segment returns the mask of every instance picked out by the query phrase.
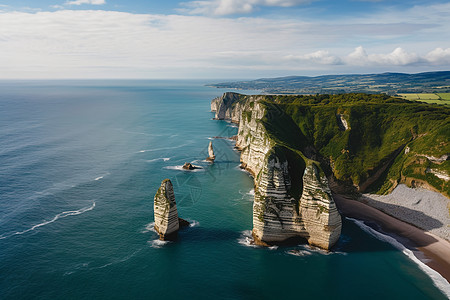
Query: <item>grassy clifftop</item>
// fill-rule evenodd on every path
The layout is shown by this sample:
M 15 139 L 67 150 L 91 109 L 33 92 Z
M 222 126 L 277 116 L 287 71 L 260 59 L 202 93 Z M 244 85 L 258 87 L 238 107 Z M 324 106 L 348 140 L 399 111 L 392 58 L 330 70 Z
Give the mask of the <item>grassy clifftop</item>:
M 290 96 L 265 96 L 261 101 L 266 108 L 265 116 L 261 121 L 272 139 L 279 145 L 300 151 L 307 157 L 321 161 L 324 169 L 333 174 L 337 180 L 357 186 L 360 191 L 382 193 L 388 193 L 399 183 L 405 183 L 411 186 L 424 186 L 450 196 L 450 188 L 448 177 L 450 173 L 450 162 L 445 158 L 450 152 L 450 107 L 414 102 L 385 95 L 353 94 L 334 95 Z M 245 110 L 242 117 L 249 117 Z

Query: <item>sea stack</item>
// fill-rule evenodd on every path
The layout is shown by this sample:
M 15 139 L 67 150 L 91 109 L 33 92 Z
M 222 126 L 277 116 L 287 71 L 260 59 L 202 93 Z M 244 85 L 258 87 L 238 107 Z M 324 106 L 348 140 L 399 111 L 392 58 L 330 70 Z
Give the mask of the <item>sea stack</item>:
M 162 181 L 161 185 L 156 194 L 154 198 L 154 209 L 155 229 L 159 235 L 160 239 L 163 240 L 171 239 L 177 232 L 179 230 L 181 221 L 187 222 L 183 220 L 178 218 L 177 206 L 176 205 L 174 192 L 172 183 L 168 178 Z
M 205 159 L 210 162 L 214 162 L 215 158 L 214 149 L 213 151 L 212 142 L 211 140 L 208 147 L 208 154 L 209 156 Z

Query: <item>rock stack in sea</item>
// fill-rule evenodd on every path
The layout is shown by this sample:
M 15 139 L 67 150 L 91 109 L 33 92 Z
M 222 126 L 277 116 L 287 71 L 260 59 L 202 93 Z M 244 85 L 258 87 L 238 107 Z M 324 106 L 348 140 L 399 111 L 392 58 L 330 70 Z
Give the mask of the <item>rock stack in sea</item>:
M 208 147 L 208 154 L 209 156 L 205 159 L 210 162 L 214 162 L 215 158 L 214 149 L 213 151 L 212 142 L 211 140 Z
M 168 179 L 162 180 L 162 182 L 160 187 L 155 195 L 154 200 L 154 209 L 155 229 L 159 235 L 161 240 L 165 240 L 173 238 L 176 234 L 180 227 L 185 226 L 190 224 L 188 222 L 178 217 L 178 214 L 172 182 Z

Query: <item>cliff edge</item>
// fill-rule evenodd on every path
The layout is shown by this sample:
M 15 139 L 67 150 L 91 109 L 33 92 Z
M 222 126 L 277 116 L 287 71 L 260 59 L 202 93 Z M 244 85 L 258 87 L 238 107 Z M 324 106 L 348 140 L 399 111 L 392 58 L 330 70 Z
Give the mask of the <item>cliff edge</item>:
M 241 152 L 241 163 L 255 178 L 255 200 L 253 210 L 253 235 L 257 243 L 269 244 L 297 236 L 305 238 L 312 244 L 328 249 L 338 240 L 341 228 L 341 220 L 330 191 L 356 196 L 363 193 L 389 194 L 400 182 L 415 187 L 424 187 L 438 192 L 448 197 L 450 193 L 449 175 L 450 171 L 450 108 L 444 106 L 419 103 L 383 95 L 356 94 L 297 96 L 266 95 L 249 96 L 232 93 L 227 93 L 211 101 L 211 110 L 215 112 L 215 119 L 227 120 L 239 124 L 236 146 Z
M 254 175 L 255 183 L 255 199 L 253 209 L 253 236 L 256 243 L 264 245 L 282 242 L 291 238 L 300 237 L 308 240 L 310 244 L 329 250 L 337 241 L 340 235 L 341 227 L 341 219 L 332 198 L 326 177 L 319 163 L 305 157 L 300 150 L 278 141 L 272 138 L 270 133 L 273 129 L 269 120 L 279 119 L 283 120 L 282 112 L 270 109 L 264 101 L 266 96 L 256 96 L 248 97 L 232 93 L 226 93 L 221 97 L 214 99 L 211 107 L 221 110 L 216 112 L 216 119 L 226 119 L 239 124 L 236 146 L 241 152 L 241 165 Z

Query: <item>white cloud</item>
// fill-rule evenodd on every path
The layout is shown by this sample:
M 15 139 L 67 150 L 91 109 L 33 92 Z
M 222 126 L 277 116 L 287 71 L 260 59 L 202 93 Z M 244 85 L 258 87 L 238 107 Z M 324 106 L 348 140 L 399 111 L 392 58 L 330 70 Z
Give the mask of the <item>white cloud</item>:
M 450 64 L 450 48 L 445 49 L 441 48 L 437 48 L 432 51 L 429 52 L 425 57 L 426 60 L 431 63 L 439 65 L 440 64 Z
M 185 8 L 180 11 L 186 12 L 190 14 L 215 15 L 219 16 L 235 14 L 245 14 L 253 12 L 257 7 L 262 6 L 268 6 L 289 7 L 307 3 L 311 2 L 311 0 L 212 0 L 208 1 L 205 0 L 201 1 L 193 1 L 181 3 Z
M 301 74 L 307 71 L 324 73 L 343 72 L 401 71 L 409 68 L 414 71 L 450 68 L 450 39 L 445 38 L 447 30 L 434 37 L 428 32 L 423 33 L 420 27 L 405 31 L 405 36 L 415 35 L 416 43 L 403 44 L 399 40 L 397 32 L 389 39 L 389 30 L 381 40 L 377 25 L 367 24 L 360 26 L 356 38 L 352 37 L 358 24 L 351 26 L 353 19 L 323 25 L 322 20 L 310 22 L 288 19 L 250 18 L 222 18 L 199 16 L 136 14 L 122 12 L 95 10 L 60 10 L 51 12 L 0 12 L 0 78 L 78 78 L 147 78 L 238 77 L 242 76 L 255 77 L 289 74 Z M 352 48 L 360 43 L 367 47 L 367 51 L 362 47 Z M 382 25 L 396 27 L 395 23 Z
M 68 1 L 64 4 L 69 5 L 80 5 L 84 4 L 97 5 L 102 5 L 106 4 L 106 1 L 104 0 L 74 0 L 72 1 Z
M 347 64 L 352 65 L 359 65 L 368 66 L 372 65 L 391 66 L 391 65 L 398 66 L 410 65 L 419 63 L 424 61 L 424 59 L 418 55 L 414 53 L 410 53 L 399 47 L 394 50 L 390 53 L 386 54 L 367 54 L 365 50 L 362 46 L 359 46 L 351 53 L 343 59 Z
M 295 61 L 305 63 L 314 63 L 326 65 L 337 65 L 342 64 L 342 60 L 338 57 L 329 53 L 329 51 L 323 50 L 319 50 L 317 51 L 303 55 L 289 55 L 285 56 L 285 59 L 289 61 Z

